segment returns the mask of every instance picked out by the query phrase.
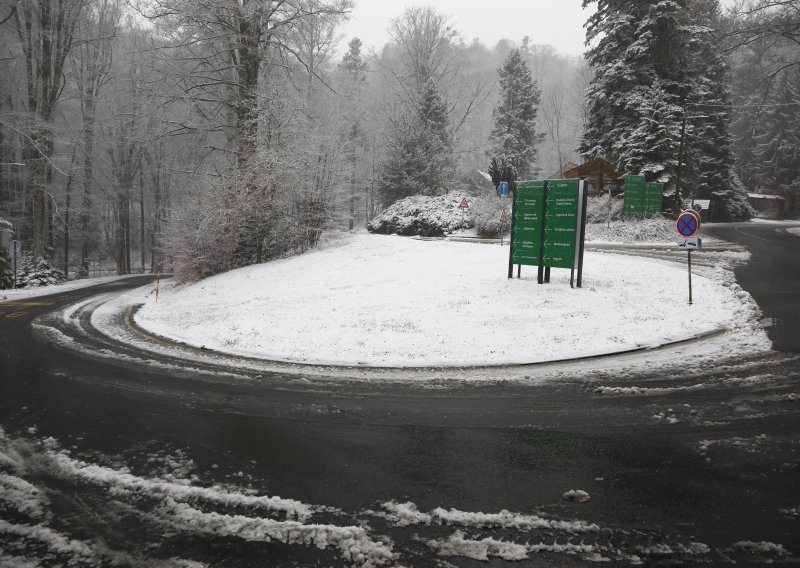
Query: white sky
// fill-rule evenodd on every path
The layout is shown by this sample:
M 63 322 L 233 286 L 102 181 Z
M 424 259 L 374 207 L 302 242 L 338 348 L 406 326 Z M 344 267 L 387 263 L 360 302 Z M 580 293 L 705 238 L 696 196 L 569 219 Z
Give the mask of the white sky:
M 582 0 L 456 0 L 408 0 L 404 3 L 381 0 L 355 0 L 350 21 L 342 28 L 345 36 L 340 45 L 340 52 L 344 54 L 348 42 L 354 37 L 359 37 L 367 48 L 379 49 L 390 40 L 387 30 L 390 20 L 402 15 L 406 7 L 418 7 L 431 6 L 444 15 L 450 16 L 451 22 L 468 44 L 476 37 L 490 49 L 500 40 L 504 38 L 519 42 L 528 34 L 534 44 L 548 44 L 564 55 L 583 55 L 585 32 L 583 25 L 595 8 L 594 3 L 585 10 L 581 8 Z M 722 7 L 731 7 L 733 0 L 721 0 Z
M 405 7 L 418 7 L 431 6 L 440 13 L 451 17 L 451 23 L 468 44 L 476 37 L 490 49 L 501 39 L 506 38 L 519 42 L 527 34 L 534 44 L 551 44 L 562 54 L 579 55 L 583 53 L 584 32 L 583 24 L 592 10 L 592 6 L 585 11 L 581 8 L 582 0 L 492 0 L 488 2 L 475 0 L 439 0 L 396 2 L 381 0 L 356 0 L 350 22 L 343 27 L 345 37 L 342 42 L 342 52 L 352 37 L 359 37 L 368 49 L 373 47 L 378 50 L 390 40 L 387 30 L 390 20 L 403 14 Z

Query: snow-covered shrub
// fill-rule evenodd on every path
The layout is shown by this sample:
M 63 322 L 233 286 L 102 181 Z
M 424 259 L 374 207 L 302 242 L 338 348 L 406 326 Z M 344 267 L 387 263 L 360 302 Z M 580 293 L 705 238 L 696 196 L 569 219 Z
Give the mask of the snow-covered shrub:
M 605 223 L 591 223 L 586 225 L 586 241 L 594 241 L 620 243 L 641 242 L 673 242 L 676 236 L 674 221 L 660 217 L 650 219 L 627 219 L 623 221 L 613 221 L 609 224 Z
M 608 220 L 615 221 L 623 220 L 623 215 L 624 203 L 622 198 L 616 198 L 612 197 L 609 210 L 609 195 L 596 196 L 589 197 L 587 203 L 587 223 L 607 223 Z
M 485 238 L 490 238 L 499 237 L 503 230 L 508 231 L 510 227 L 509 224 L 501 225 L 502 212 L 505 208 L 510 224 L 511 213 L 511 200 L 506 197 L 489 196 L 474 198 L 470 205 L 469 213 L 472 218 L 474 226 L 479 236 Z
M 469 228 L 473 225 L 468 214 L 458 207 L 465 197 L 470 202 L 473 200 L 464 193 L 456 191 L 442 196 L 432 197 L 416 195 L 397 201 L 376 217 L 367 226 L 367 230 L 372 233 L 387 234 L 430 236 L 442 236 L 461 228 Z
M 39 257 L 34 259 L 30 251 L 26 251 L 22 256 L 20 264 L 18 268 L 17 285 L 20 288 L 38 287 L 56 284 L 66 281 L 66 277 L 62 271 L 52 266 L 46 259 Z

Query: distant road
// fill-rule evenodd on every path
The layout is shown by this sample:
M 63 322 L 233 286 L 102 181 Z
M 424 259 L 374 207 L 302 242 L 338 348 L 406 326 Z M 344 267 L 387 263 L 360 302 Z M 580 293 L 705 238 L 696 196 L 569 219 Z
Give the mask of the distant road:
M 740 244 L 747 248 L 751 254 L 750 262 L 735 269 L 738 283 L 753 296 L 766 317 L 774 319 L 775 325 L 767 329 L 776 349 L 787 352 L 800 353 L 800 236 L 786 231 L 786 224 L 751 223 L 707 224 L 700 230 L 712 236 Z M 800 227 L 800 222 L 795 226 Z

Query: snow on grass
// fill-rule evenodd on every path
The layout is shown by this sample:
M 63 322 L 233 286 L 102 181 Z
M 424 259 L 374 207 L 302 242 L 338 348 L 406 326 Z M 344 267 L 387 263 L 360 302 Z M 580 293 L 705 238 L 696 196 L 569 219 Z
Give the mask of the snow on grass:
M 592 242 L 617 243 L 675 243 L 676 235 L 675 222 L 661 217 L 650 219 L 628 219 L 624 221 L 614 221 L 610 223 L 591 223 L 586 225 L 586 240 Z
M 495 245 L 439 241 L 423 241 L 401 237 L 360 234 L 343 244 L 297 257 L 244 268 L 189 285 L 165 287 L 158 304 L 151 296 L 136 316 L 136 322 L 154 333 L 192 345 L 243 356 L 301 363 L 403 367 L 521 364 L 595 355 L 663 344 L 719 329 L 744 329 L 766 342 L 764 331 L 754 329 L 759 313 L 749 296 L 731 281 L 729 272 L 721 269 L 694 276 L 694 306 L 687 306 L 686 270 L 678 265 L 636 257 L 586 253 L 583 289 L 569 289 L 569 271 L 553 269 L 551 284 L 537 285 L 534 267 L 523 267 L 523 279 L 507 279 L 508 248 Z

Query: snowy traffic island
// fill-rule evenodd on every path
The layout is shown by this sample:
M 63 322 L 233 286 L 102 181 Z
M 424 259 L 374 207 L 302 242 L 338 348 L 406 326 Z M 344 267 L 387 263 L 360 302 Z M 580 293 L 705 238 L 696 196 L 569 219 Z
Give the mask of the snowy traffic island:
M 387 367 L 473 366 L 532 363 L 618 352 L 678 341 L 722 329 L 757 334 L 758 311 L 751 298 L 734 283 L 729 269 L 709 268 L 694 277 L 694 305 L 687 305 L 687 268 L 666 261 L 603 253 L 586 253 L 583 288 L 570 289 L 569 271 L 553 269 L 552 283 L 537 285 L 535 268 L 523 267 L 522 278 L 508 280 L 508 246 L 419 239 L 395 236 L 357 234 L 338 237 L 320 249 L 301 256 L 243 268 L 190 284 L 163 286 L 157 303 L 152 293 L 136 315 L 134 321 L 151 332 L 195 346 L 243 356 L 301 363 Z

